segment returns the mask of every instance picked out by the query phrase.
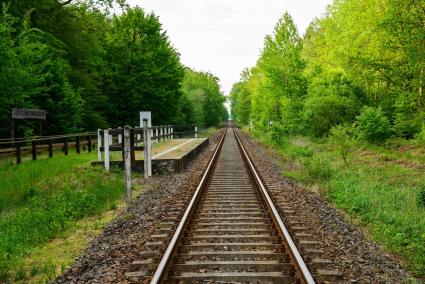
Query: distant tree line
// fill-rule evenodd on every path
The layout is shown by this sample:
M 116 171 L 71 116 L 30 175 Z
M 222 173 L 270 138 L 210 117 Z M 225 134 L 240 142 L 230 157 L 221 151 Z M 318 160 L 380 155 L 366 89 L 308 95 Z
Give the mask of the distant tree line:
M 300 36 L 290 15 L 286 12 L 276 25 L 272 34 L 266 36 L 261 54 L 255 66 L 244 71 L 239 82 L 234 85 L 231 94 L 232 117 L 237 121 L 246 125 L 252 119 L 255 127 L 272 132 L 275 139 L 290 135 L 308 135 L 312 137 L 320 137 L 327 136 L 333 127 L 346 128 L 344 131 L 373 142 L 382 141 L 391 136 L 410 138 L 421 136 L 425 138 L 425 96 L 424 91 L 425 47 L 425 2 L 418 0 L 335 0 L 323 17 L 312 21 L 304 37 Z
M 88 0 L 84 1 L 34 0 L 16 1 L 0 0 L 0 137 L 10 137 L 11 108 L 35 108 L 48 110 L 47 120 L 44 124 L 44 134 L 68 133 L 101 128 L 138 124 L 138 112 L 145 110 L 152 111 L 153 124 L 197 123 L 201 126 L 212 126 L 222 121 L 225 117 L 224 98 L 220 90 L 217 78 L 210 74 L 192 71 L 181 64 L 178 52 L 173 48 L 156 15 L 147 13 L 141 8 L 129 8 L 123 0 Z M 35 128 L 36 122 L 20 121 L 17 136 L 30 135 Z M 117 15 L 111 13 L 119 7 L 121 12 Z

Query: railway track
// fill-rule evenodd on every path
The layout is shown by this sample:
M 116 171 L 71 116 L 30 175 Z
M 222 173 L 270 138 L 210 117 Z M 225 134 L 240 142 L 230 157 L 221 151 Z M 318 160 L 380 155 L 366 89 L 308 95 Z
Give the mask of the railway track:
M 150 279 L 150 283 L 315 283 L 311 274 L 288 232 L 246 151 L 233 129 L 228 128 L 223 136 L 210 162 L 198 187 L 182 217 L 155 271 Z

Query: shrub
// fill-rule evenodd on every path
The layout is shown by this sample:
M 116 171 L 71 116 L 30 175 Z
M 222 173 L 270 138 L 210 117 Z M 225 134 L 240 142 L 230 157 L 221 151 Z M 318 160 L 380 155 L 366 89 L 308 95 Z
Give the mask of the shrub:
M 309 177 L 312 179 L 328 180 L 332 177 L 333 171 L 332 165 L 330 161 L 329 160 L 322 157 L 312 157 L 305 160 L 304 165 L 305 168 Z
M 333 127 L 330 131 L 330 138 L 333 143 L 338 150 L 346 166 L 348 163 L 348 159 L 351 152 L 353 151 L 354 147 L 354 139 L 352 138 L 353 132 L 354 132 L 353 127 L 349 126 L 337 125 L 339 126 Z
M 325 136 L 333 126 L 353 121 L 357 112 L 357 108 L 353 100 L 349 98 L 335 95 L 329 95 L 331 96 L 315 97 L 311 98 L 306 101 L 305 110 L 305 121 L 308 126 L 310 135 L 317 137 Z
M 388 119 L 382 111 L 381 107 L 376 108 L 367 106 L 362 109 L 361 114 L 357 118 L 357 131 L 359 138 L 372 143 L 377 143 L 385 141 L 391 134 L 391 128 L 390 123 Z

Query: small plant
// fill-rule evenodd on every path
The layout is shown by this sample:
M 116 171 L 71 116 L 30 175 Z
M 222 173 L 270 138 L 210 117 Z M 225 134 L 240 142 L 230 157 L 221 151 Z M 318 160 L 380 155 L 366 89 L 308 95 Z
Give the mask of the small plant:
M 422 186 L 419 190 L 417 198 L 418 206 L 421 208 L 425 208 L 425 185 L 422 185 Z
M 345 165 L 348 165 L 349 157 L 349 155 L 353 152 L 354 148 L 354 140 L 352 137 L 353 132 L 353 128 L 350 126 L 337 125 L 339 126 L 333 127 L 330 131 L 330 138 L 331 140 L 337 148 L 343 160 Z
M 362 109 L 361 114 L 357 118 L 357 129 L 359 138 L 367 141 L 373 143 L 380 143 L 386 140 L 391 134 L 391 127 L 390 123 L 388 119 L 383 112 L 381 107 L 376 108 L 367 106 Z
M 333 172 L 333 168 L 331 163 L 329 160 L 322 157 L 312 157 L 307 159 L 306 159 L 304 163 L 304 166 L 309 176 L 313 179 L 329 180 L 332 176 Z

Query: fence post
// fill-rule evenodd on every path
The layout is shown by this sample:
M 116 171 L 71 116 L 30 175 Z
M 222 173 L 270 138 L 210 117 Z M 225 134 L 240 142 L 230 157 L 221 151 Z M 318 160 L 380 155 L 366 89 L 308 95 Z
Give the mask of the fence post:
M 66 137 L 64 137 L 64 153 L 66 157 L 68 154 L 68 138 Z
M 101 154 L 102 140 L 101 129 L 98 129 L 97 134 L 97 141 L 98 157 L 98 161 L 102 162 L 102 152 Z
M 174 127 L 172 126 L 170 127 L 171 131 L 171 139 L 174 139 Z
M 140 136 L 140 134 L 135 135 L 135 129 L 133 128 L 134 129 L 130 129 L 130 147 L 131 165 L 133 167 L 135 167 L 136 163 L 135 149 L 136 141 L 137 136 Z
M 130 146 L 131 148 L 130 137 L 130 127 L 126 126 L 123 131 L 123 149 L 124 153 L 123 157 L 124 161 L 125 181 L 126 198 L 125 199 L 128 207 L 130 205 L 131 201 L 131 151 Z
M 16 142 L 15 147 L 16 145 L 16 163 L 19 164 L 21 163 L 21 142 Z
M 122 144 L 122 133 L 121 133 L 119 134 L 118 135 L 118 144 Z M 121 127 L 118 128 L 121 129 Z
M 80 137 L 78 136 L 76 136 L 75 140 L 76 138 L 76 150 L 77 154 L 80 154 Z
M 161 138 L 160 138 L 163 142 L 164 138 L 162 137 L 163 135 L 163 126 L 161 125 L 159 130 L 160 132 L 160 133 Z
M 53 146 L 52 139 L 49 139 L 48 144 L 48 152 L 49 158 L 52 158 L 53 156 Z
M 88 152 L 91 152 L 92 151 L 91 147 L 92 149 L 92 139 L 90 134 L 88 137 L 87 148 L 88 146 Z
M 109 139 L 110 135 L 109 134 L 109 130 L 105 130 L 103 131 L 104 141 L 104 166 L 106 171 L 109 171 L 110 167 L 109 152 Z
M 109 146 L 113 144 L 113 138 L 112 134 L 109 134 L 109 142 Z M 111 128 L 108 129 L 111 130 Z M 109 131 L 107 132 L 109 133 Z
M 37 158 L 37 154 L 36 141 L 33 140 L 32 143 L 32 160 L 36 160 Z
M 148 129 L 148 120 L 144 118 L 143 123 L 144 145 L 144 177 L 147 178 L 147 177 L 152 176 L 151 161 L 151 136 L 150 129 Z
M 198 138 L 198 129 L 196 124 L 195 127 L 195 138 Z

